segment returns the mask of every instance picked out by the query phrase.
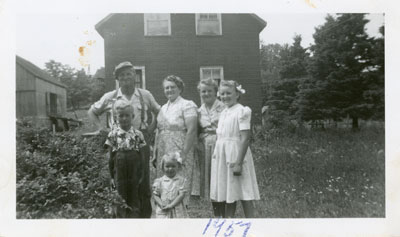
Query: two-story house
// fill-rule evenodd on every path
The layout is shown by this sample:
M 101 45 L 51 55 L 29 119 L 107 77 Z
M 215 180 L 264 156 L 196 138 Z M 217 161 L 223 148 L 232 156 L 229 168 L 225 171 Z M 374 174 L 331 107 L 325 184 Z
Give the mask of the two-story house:
M 130 61 L 135 65 L 135 69 L 138 75 L 137 80 L 137 86 L 149 90 L 160 104 L 164 104 L 166 100 L 163 91 L 161 81 L 168 75 L 173 74 L 182 78 L 185 83 L 184 98 L 192 100 L 201 105 L 197 87 L 198 80 L 206 78 L 212 78 L 218 81 L 223 80 L 236 80 L 247 90 L 246 95 L 241 99 L 241 103 L 251 107 L 256 118 L 261 112 L 261 81 L 259 63 L 259 33 L 266 27 L 266 22 L 254 14 L 148 14 L 130 13 L 128 14 L 111 14 L 96 24 L 95 28 L 104 39 L 105 53 L 105 71 L 108 89 L 112 90 L 115 86 L 113 74 L 114 67 L 122 61 Z

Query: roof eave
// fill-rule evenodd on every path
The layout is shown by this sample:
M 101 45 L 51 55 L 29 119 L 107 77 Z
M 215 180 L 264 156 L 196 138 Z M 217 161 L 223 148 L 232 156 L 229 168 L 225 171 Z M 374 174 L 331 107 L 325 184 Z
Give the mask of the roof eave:
M 113 13 L 109 14 L 95 25 L 95 28 L 98 33 L 104 38 L 103 34 L 103 30 L 104 24 L 112 18 L 115 14 L 116 13 Z
M 251 14 L 252 17 L 259 23 L 260 27 L 260 32 L 267 26 L 267 22 L 255 14 Z

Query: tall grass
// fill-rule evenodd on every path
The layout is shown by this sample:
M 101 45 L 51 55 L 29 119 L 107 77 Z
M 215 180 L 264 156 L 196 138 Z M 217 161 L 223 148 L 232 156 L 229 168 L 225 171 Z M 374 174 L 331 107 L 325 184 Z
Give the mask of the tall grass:
M 344 130 L 327 130 L 321 131 L 303 130 L 292 132 L 277 131 L 270 133 L 264 129 L 256 133 L 251 147 L 255 163 L 258 182 L 261 197 L 260 201 L 255 202 L 258 218 L 322 218 L 327 217 L 331 218 L 344 217 L 385 217 L 385 168 L 384 145 L 384 130 L 377 128 L 368 128 L 355 132 Z M 192 217 L 211 217 L 210 204 L 200 201 L 195 201 L 195 207 L 191 211 Z M 239 206 L 236 217 L 244 217 L 243 212 Z
M 385 170 L 384 147 L 384 130 L 373 128 L 369 128 L 358 132 L 342 130 L 335 130 L 315 131 L 303 130 L 292 133 L 280 133 L 270 134 L 264 131 L 258 133 L 252 147 L 256 164 L 258 181 L 261 192 L 261 201 L 257 203 L 259 217 L 295 218 L 326 217 L 385 217 Z

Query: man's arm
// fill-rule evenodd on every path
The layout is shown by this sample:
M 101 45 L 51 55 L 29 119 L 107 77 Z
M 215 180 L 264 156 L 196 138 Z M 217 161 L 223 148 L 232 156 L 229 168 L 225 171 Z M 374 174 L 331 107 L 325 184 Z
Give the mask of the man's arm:
M 95 123 L 96 128 L 97 128 L 93 135 L 98 134 L 99 134 L 102 129 L 103 129 L 103 125 L 102 125 L 99 117 L 94 111 L 93 107 L 91 107 L 88 111 L 88 116 L 90 120 L 94 125 Z
M 156 128 L 157 124 L 157 118 L 156 120 L 159 111 L 161 107 L 157 102 L 153 96 L 150 92 L 148 92 L 148 96 L 149 108 L 153 116 L 151 123 L 148 127 L 148 131 L 149 133 L 153 133 Z
M 88 136 L 97 135 L 103 130 L 105 129 L 104 125 L 101 123 L 100 119 L 100 115 L 106 111 L 108 104 L 112 102 L 112 98 L 113 98 L 116 92 L 116 91 L 112 92 L 109 92 L 103 95 L 100 100 L 96 102 L 92 105 L 88 111 L 88 116 L 90 120 L 96 127 L 96 131 L 88 133 L 83 134 L 84 136 Z

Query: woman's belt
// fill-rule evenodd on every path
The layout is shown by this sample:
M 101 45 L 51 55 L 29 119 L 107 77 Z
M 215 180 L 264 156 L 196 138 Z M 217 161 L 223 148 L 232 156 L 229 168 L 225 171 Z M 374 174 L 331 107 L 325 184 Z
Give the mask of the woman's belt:
M 161 132 L 166 132 L 164 131 L 169 132 L 167 131 L 174 132 L 186 132 L 187 130 L 185 129 L 173 127 L 167 127 L 165 128 L 158 128 L 158 131 Z
M 204 130 L 199 134 L 199 138 L 201 139 L 211 135 L 216 135 L 216 131 L 215 130 L 205 131 Z

